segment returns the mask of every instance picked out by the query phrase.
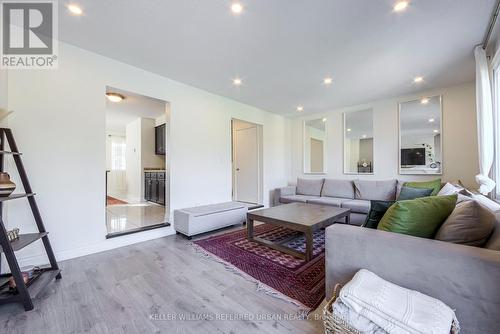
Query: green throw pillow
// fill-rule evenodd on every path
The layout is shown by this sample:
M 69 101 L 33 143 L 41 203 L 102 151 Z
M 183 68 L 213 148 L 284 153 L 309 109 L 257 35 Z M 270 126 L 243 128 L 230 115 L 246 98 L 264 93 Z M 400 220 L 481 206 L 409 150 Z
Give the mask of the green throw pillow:
M 441 188 L 441 179 L 437 179 L 432 181 L 418 182 L 407 182 L 403 185 L 405 186 L 413 188 L 433 189 L 431 196 L 433 196 L 437 195 Z
M 413 200 L 398 201 L 388 209 L 378 225 L 377 229 L 392 232 L 427 238 L 432 238 L 440 227 L 455 208 L 457 199 L 457 195 L 450 195 L 448 196 L 435 196 L 418 198 Z
M 401 191 L 398 197 L 398 201 L 403 200 L 409 200 L 424 197 L 430 196 L 430 195 L 433 191 L 433 189 L 419 188 L 415 188 L 411 187 L 403 186 Z
M 387 201 L 375 200 L 371 200 L 370 210 L 362 227 L 376 229 L 380 221 L 386 212 L 389 208 L 391 206 L 396 202 L 394 201 Z

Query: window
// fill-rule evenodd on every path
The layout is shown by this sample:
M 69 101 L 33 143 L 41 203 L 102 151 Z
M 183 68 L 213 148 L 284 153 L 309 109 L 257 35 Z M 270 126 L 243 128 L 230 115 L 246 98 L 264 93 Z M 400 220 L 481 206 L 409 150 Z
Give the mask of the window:
M 122 138 L 113 138 L 111 144 L 111 169 L 114 170 L 125 170 L 126 168 L 126 145 L 124 141 L 125 140 L 119 140 Z

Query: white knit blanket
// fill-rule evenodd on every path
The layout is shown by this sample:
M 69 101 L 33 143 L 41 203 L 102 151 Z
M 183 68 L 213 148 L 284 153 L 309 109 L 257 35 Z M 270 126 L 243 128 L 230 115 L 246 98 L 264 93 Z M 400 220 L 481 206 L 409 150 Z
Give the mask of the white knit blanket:
M 350 282 L 345 285 L 340 291 L 339 298 L 343 304 L 369 320 L 390 334 L 450 334 L 452 323 L 456 318 L 453 310 L 442 302 L 438 300 L 415 291 L 403 288 L 384 280 L 368 270 L 361 269 Z

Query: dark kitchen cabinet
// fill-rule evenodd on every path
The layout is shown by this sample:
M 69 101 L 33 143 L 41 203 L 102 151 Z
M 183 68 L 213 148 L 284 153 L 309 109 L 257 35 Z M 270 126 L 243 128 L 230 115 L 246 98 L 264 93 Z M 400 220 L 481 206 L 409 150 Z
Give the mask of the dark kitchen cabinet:
M 145 173 L 145 200 L 147 201 L 151 201 L 152 198 L 151 195 L 152 182 L 150 174 L 152 173 Z
M 165 205 L 166 184 L 165 181 L 165 172 L 145 172 L 145 190 L 144 192 L 145 196 L 145 200 L 156 203 L 161 205 Z
M 163 205 L 165 205 L 165 180 L 158 180 L 158 199 L 157 203 Z
M 163 125 L 156 126 L 155 129 L 155 154 L 158 155 L 166 155 L 166 124 L 161 124 Z

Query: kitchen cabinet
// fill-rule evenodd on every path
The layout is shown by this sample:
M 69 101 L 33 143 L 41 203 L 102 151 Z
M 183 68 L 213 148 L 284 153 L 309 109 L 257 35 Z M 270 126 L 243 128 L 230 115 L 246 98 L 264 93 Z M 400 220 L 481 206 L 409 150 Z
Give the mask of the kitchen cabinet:
M 155 129 L 155 154 L 158 155 L 166 155 L 166 124 L 161 124 L 163 125 L 156 126 Z
M 165 179 L 165 172 L 150 172 L 146 171 L 144 181 L 145 179 L 145 189 L 144 193 L 146 201 L 153 202 L 161 205 L 165 205 L 166 184 Z

